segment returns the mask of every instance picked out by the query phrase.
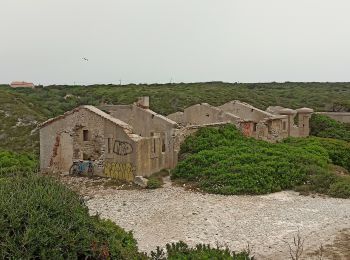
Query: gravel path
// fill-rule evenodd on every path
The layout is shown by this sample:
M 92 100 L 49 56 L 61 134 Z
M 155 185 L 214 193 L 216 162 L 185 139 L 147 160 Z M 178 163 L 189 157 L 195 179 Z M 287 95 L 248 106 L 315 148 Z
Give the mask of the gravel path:
M 316 250 L 321 245 L 332 243 L 339 231 L 350 227 L 350 200 L 305 196 L 300 196 L 297 192 L 287 191 L 261 196 L 225 196 L 186 191 L 182 188 L 166 185 L 166 187 L 155 190 L 112 190 L 98 194 L 86 202 L 92 214 L 100 213 L 103 218 L 108 218 L 127 230 L 132 230 L 138 242 L 140 250 L 148 252 L 167 243 L 182 240 L 191 245 L 199 243 L 226 245 L 235 250 L 246 249 L 248 242 L 255 256 L 259 259 L 288 259 L 288 246 L 285 241 L 292 242 L 299 229 L 302 236 L 305 240 L 304 248 L 305 254 Z

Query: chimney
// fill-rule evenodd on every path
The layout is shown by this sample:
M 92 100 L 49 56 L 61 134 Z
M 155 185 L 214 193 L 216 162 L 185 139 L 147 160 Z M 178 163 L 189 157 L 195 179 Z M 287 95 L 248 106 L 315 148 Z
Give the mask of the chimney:
M 149 109 L 149 96 L 145 96 L 143 97 L 139 97 L 136 103 L 137 106 L 145 109 Z

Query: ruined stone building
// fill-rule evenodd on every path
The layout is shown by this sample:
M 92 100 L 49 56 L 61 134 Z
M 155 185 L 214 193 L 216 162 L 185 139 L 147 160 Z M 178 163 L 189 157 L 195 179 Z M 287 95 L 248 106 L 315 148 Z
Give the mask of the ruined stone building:
M 193 125 L 202 125 L 218 123 L 231 123 L 241 130 L 244 135 L 258 139 L 274 142 L 290 136 L 297 137 L 305 137 L 309 135 L 309 120 L 314 110 L 307 108 L 303 108 L 295 110 L 281 107 L 269 107 L 265 112 L 246 103 L 235 100 L 218 107 L 212 106 L 206 103 L 194 105 L 185 109 L 184 112 L 177 112 L 168 116 L 168 117 L 184 127 L 187 127 Z
M 267 141 L 276 141 L 289 136 L 304 137 L 309 135 L 309 119 L 313 111 L 307 108 L 303 108 L 295 110 L 279 107 L 270 107 L 265 111 L 256 108 L 248 104 L 238 101 L 231 101 L 219 107 L 215 107 L 205 103 L 191 106 L 187 108 L 182 112 L 177 112 L 166 117 L 156 113 L 149 109 L 149 97 L 142 97 L 136 103 L 129 105 L 105 105 L 98 108 L 91 106 L 81 106 L 55 118 L 50 119 L 42 124 L 40 130 L 40 165 L 42 171 L 68 172 L 74 160 L 86 160 L 90 159 L 94 161 L 94 173 L 99 175 L 118 179 L 133 180 L 134 176 L 148 176 L 163 169 L 173 169 L 177 163 L 180 145 L 186 137 L 204 126 L 213 126 L 231 123 L 241 130 L 244 135 Z
M 81 106 L 58 117 L 48 120 L 41 125 L 40 134 L 40 163 L 42 171 L 53 171 L 68 172 L 74 160 L 93 160 L 96 166 L 94 172 L 98 174 L 114 178 L 132 180 L 136 175 L 148 176 L 163 169 L 173 168 L 177 162 L 177 154 L 174 150 L 175 131 L 177 123 L 148 109 L 148 98 L 142 98 L 139 103 L 129 106 L 107 106 L 103 108 L 111 111 L 111 115 L 93 106 Z

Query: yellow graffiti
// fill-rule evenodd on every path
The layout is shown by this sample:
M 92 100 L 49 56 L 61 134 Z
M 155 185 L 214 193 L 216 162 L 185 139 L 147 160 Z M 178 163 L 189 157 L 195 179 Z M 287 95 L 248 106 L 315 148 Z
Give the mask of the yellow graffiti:
M 133 181 L 134 179 L 134 167 L 129 163 L 105 163 L 104 168 L 104 172 L 105 176 L 116 179 L 122 180 Z

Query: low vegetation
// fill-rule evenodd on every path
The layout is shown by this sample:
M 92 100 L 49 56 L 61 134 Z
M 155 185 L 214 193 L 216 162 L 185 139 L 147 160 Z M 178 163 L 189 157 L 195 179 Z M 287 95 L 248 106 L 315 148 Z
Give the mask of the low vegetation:
M 207 192 L 229 195 L 234 194 L 264 194 L 306 185 L 309 189 L 338 197 L 350 197 L 346 191 L 350 186 L 348 176 L 341 176 L 334 174 L 331 170 L 331 164 L 335 164 L 350 170 L 349 160 L 350 152 L 349 143 L 340 140 L 324 139 L 314 137 L 305 139 L 290 138 L 281 143 L 274 144 L 245 137 L 233 126 L 229 125 L 221 128 L 205 128 L 198 131 L 196 135 L 187 138 L 181 149 L 181 161 L 173 172 L 172 179 L 188 182 Z M 342 192 L 337 193 L 336 187 L 342 186 Z
M 38 123 L 43 121 L 45 117 L 37 107 L 26 99 L 25 96 L 20 93 L 4 91 L 8 88 L 0 87 L 0 150 L 3 149 L 21 152 L 29 152 L 38 154 L 39 138 L 38 131 L 35 131 Z
M 149 179 L 147 183 L 147 188 L 150 189 L 154 189 L 161 188 L 162 186 L 162 181 L 160 179 L 153 177 L 149 178 Z
M 311 132 L 310 134 L 314 136 L 328 138 L 333 138 L 343 140 L 350 142 L 350 124 L 348 124 L 342 123 L 330 118 L 330 117 L 320 114 L 313 114 L 310 121 Z
M 228 101 L 236 99 L 249 103 L 259 108 L 264 109 L 271 105 L 279 105 L 292 108 L 310 107 L 318 111 L 350 111 L 350 83 L 263 83 L 259 84 L 247 83 L 235 83 L 209 82 L 205 83 L 152 84 L 148 85 L 143 84 L 115 85 L 71 86 L 51 86 L 43 88 L 29 89 L 12 89 L 8 86 L 0 86 L 0 120 L 4 124 L 0 124 L 0 148 L 20 152 L 24 151 L 38 153 L 38 131 L 33 131 L 36 127 L 35 121 L 40 122 L 63 113 L 79 105 L 122 104 L 129 104 L 134 102 L 137 97 L 146 95 L 151 97 L 151 108 L 157 112 L 165 115 L 182 110 L 191 105 L 204 102 L 214 105 L 220 105 Z
M 151 175 L 148 180 L 147 187 L 149 189 L 155 189 L 160 188 L 162 187 L 164 183 L 163 178 L 167 176 L 169 176 L 169 171 L 164 169 Z
M 0 258 L 25 259 L 33 259 L 37 258 L 44 259 L 105 259 L 109 258 L 116 259 L 136 259 L 146 258 L 137 251 L 136 242 L 131 233 L 127 233 L 109 221 L 102 220 L 98 217 L 89 217 L 88 209 L 76 194 L 49 177 L 29 176 L 27 177 L 14 177 L 2 179 L 0 183 L 0 244 Z
M 227 248 L 225 249 L 213 248 L 209 245 L 201 244 L 197 245 L 195 248 L 191 248 L 185 243 L 181 241 L 177 243 L 167 244 L 166 247 L 167 257 L 164 249 L 157 248 L 157 251 L 151 253 L 152 259 L 157 260 L 163 260 L 167 259 L 171 260 L 188 259 L 212 259 L 229 260 L 227 259 L 236 260 L 253 260 L 254 258 L 250 256 L 250 254 L 247 250 L 239 253 L 232 251 Z
M 36 156 L 32 154 L 27 153 L 23 153 L 21 154 L 13 152 L 7 151 L 0 151 L 0 178 L 6 177 L 10 177 L 16 175 L 25 175 L 29 174 L 38 170 L 38 161 Z

